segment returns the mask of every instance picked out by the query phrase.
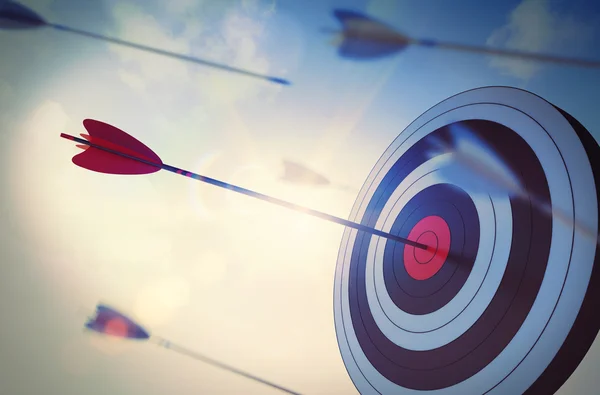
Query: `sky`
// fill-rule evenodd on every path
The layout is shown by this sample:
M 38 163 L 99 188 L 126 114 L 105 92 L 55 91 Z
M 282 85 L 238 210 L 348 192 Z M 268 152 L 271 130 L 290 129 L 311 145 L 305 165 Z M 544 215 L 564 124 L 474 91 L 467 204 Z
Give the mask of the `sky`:
M 153 346 L 110 341 L 82 333 L 82 322 L 100 300 L 132 314 L 157 334 L 239 368 L 306 394 L 356 394 L 339 353 L 333 324 L 333 280 L 342 227 L 167 173 L 124 177 L 89 172 L 70 163 L 79 150 L 58 136 L 62 132 L 74 135 L 85 132 L 81 121 L 91 118 L 114 124 L 151 146 L 166 163 L 346 218 L 356 196 L 338 188 L 298 186 L 281 182 L 284 158 L 301 162 L 338 183 L 359 189 L 383 151 L 411 121 L 440 101 L 468 89 L 493 85 L 513 86 L 534 92 L 574 116 L 600 141 L 599 71 L 502 59 L 414 47 L 396 56 L 366 63 L 340 59 L 321 27 L 338 27 L 330 11 L 338 7 L 364 11 L 413 36 L 600 59 L 600 3 L 592 0 L 452 1 L 371 0 L 367 1 L 218 0 L 122 1 L 29 0 L 22 1 L 50 21 L 286 78 L 293 82 L 288 88 L 50 30 L 0 31 L 0 248 L 2 252 L 0 284 L 0 394 L 275 394 L 274 390 Z M 558 394 L 591 394 L 599 385 L 600 348 L 596 342 L 580 366 Z

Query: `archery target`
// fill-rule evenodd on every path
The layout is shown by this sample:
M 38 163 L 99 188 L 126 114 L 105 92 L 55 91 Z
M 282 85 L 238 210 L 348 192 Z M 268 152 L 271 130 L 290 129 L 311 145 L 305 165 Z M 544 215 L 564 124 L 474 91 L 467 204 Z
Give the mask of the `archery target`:
M 334 291 L 334 318 L 339 347 L 348 373 L 361 394 L 488 394 L 554 393 L 568 379 L 590 347 L 600 327 L 599 315 L 594 313 L 600 284 L 597 261 L 598 199 L 600 148 L 588 132 L 571 116 L 532 93 L 513 88 L 489 87 L 464 92 L 439 103 L 410 124 L 384 153 L 368 177 L 351 212 L 349 220 L 429 245 L 426 251 L 348 228 L 344 232 L 337 262 Z M 487 192 L 475 187 L 468 173 L 449 181 L 444 172 L 459 160 L 455 152 L 430 153 L 435 141 L 450 141 L 452 126 L 466 128 L 496 152 L 530 196 L 496 188 Z M 577 229 L 576 223 L 583 223 L 597 236 L 590 238 Z M 539 202 L 547 202 L 551 210 L 540 209 Z

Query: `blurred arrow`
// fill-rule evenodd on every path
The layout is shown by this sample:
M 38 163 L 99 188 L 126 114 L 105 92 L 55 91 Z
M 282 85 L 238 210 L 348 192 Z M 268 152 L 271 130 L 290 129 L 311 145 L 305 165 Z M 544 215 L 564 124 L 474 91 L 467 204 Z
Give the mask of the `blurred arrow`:
M 328 186 L 347 192 L 356 193 L 357 189 L 350 186 L 334 183 L 323 175 L 299 163 L 284 159 L 283 162 L 284 172 L 280 179 L 283 181 L 294 184 L 308 186 Z
M 241 376 L 290 394 L 299 395 L 298 393 L 276 384 L 227 365 L 181 346 L 173 343 L 161 337 L 153 336 L 136 321 L 115 309 L 104 304 L 98 304 L 94 316 L 89 317 L 83 328 L 107 336 L 117 338 L 152 342 L 164 348 L 192 358 Z
M 291 183 L 307 185 L 330 185 L 331 183 L 329 179 L 322 175 L 296 162 L 284 159 L 283 161 L 284 169 L 284 174 L 280 179 Z
M 283 85 L 290 85 L 290 82 L 282 78 L 264 75 L 197 58 L 190 56 L 167 51 L 131 42 L 62 25 L 51 23 L 46 20 L 32 10 L 16 2 L 10 1 L 6 1 L 0 4 L 0 29 L 37 29 L 45 27 L 52 28 L 56 30 L 115 44 L 164 56 L 239 74 L 265 80 Z
M 358 60 L 379 58 L 401 52 L 409 46 L 413 45 L 438 48 L 500 56 L 544 62 L 548 62 L 581 67 L 600 68 L 600 61 L 571 58 L 552 55 L 500 49 L 483 46 L 469 45 L 447 42 L 436 40 L 414 38 L 400 32 L 388 25 L 364 14 L 348 10 L 336 9 L 332 12 L 342 26 L 342 30 L 322 29 L 323 32 L 335 34 L 333 43 L 339 47 L 338 53 L 341 57 Z
M 463 125 L 453 124 L 449 126 L 452 140 L 449 144 L 439 139 L 429 139 L 432 147 L 428 154 L 432 157 L 445 153 L 452 153 L 455 165 L 440 169 L 440 173 L 446 181 L 470 186 L 472 190 L 486 194 L 507 193 L 511 196 L 531 203 L 532 208 L 536 209 L 544 214 L 560 221 L 569 226 L 573 226 L 576 231 L 600 244 L 600 234 L 587 225 L 575 219 L 574 215 L 568 215 L 566 211 L 541 198 L 525 188 L 520 181 L 519 177 L 508 167 L 502 157 L 490 146 Z

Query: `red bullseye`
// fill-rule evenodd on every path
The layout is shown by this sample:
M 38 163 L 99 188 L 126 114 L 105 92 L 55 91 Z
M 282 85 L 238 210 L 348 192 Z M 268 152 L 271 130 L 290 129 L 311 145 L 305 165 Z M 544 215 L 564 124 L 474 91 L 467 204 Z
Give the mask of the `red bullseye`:
M 445 262 L 449 252 L 451 239 L 450 230 L 445 220 L 438 216 L 428 216 L 419 221 L 413 228 L 409 234 L 408 239 L 417 241 L 430 247 L 426 250 L 406 245 L 404 249 L 404 265 L 409 275 L 416 280 L 426 280 L 434 276 L 442 267 Z

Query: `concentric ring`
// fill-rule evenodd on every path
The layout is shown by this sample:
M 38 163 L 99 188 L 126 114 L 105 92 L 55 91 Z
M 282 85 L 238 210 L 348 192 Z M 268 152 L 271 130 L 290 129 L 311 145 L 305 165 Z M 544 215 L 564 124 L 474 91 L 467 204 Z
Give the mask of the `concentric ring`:
M 405 237 L 425 218 L 440 217 L 448 226 L 450 236 L 448 256 L 436 271 L 420 272 L 412 266 L 421 261 L 404 246 L 349 229 L 344 233 L 337 264 L 334 295 L 334 309 L 337 338 L 346 368 L 360 393 L 416 393 L 427 391 L 443 394 L 523 393 L 527 391 L 549 393 L 556 391 L 575 369 L 596 336 L 600 323 L 589 301 L 598 288 L 597 243 L 574 230 L 573 222 L 581 221 L 598 233 L 598 159 L 600 150 L 587 131 L 571 117 L 535 95 L 514 88 L 492 87 L 470 90 L 439 103 L 412 123 L 389 147 L 373 169 L 361 191 L 349 219 Z M 532 205 L 530 200 L 518 194 L 481 193 L 470 188 L 467 176 L 461 181 L 443 179 L 443 170 L 461 159 L 454 154 L 429 155 L 434 142 L 451 140 L 450 127 L 466 127 L 501 156 L 527 191 L 571 217 L 571 224 Z
M 505 196 L 480 197 L 467 189 L 462 198 L 463 202 L 470 199 L 475 207 L 476 215 L 466 209 L 465 205 L 460 206 L 463 210 L 463 217 L 475 222 L 479 218 L 479 225 L 471 225 L 467 248 L 462 255 L 453 250 L 452 263 L 464 271 L 469 269 L 468 263 L 471 256 L 477 254 L 472 269 L 461 288 L 453 287 L 457 291 L 449 301 L 445 297 L 453 288 L 449 285 L 444 288 L 444 293 L 439 293 L 425 302 L 433 311 L 427 314 L 423 311 L 407 311 L 396 307 L 384 290 L 385 274 L 381 268 L 384 264 L 385 252 L 381 239 L 371 239 L 370 255 L 366 262 L 367 294 L 372 314 L 379 328 L 397 344 L 412 350 L 424 350 L 439 347 L 456 338 L 473 325 L 476 319 L 487 307 L 498 287 L 506 266 L 507 257 L 510 251 L 507 247 L 496 248 L 497 245 L 510 246 L 512 236 L 510 219 L 497 225 L 496 212 L 510 213 L 510 200 Z M 427 167 L 432 170 L 415 182 L 405 191 L 401 183 L 391 196 L 400 195 L 400 199 L 390 198 L 389 203 L 382 211 L 382 221 L 376 225 L 389 232 L 394 218 L 400 218 L 405 204 L 427 192 L 431 185 L 442 182 L 438 173 L 448 164 L 450 157 L 445 156 L 427 161 Z M 435 336 L 417 336 L 421 333 L 436 331 Z M 426 285 L 434 283 L 436 279 L 432 279 L 428 284 L 421 283 L 424 290 L 428 291 Z M 454 226 L 454 235 L 459 237 L 458 226 Z M 446 192 L 447 199 L 452 203 L 452 194 Z M 456 184 L 454 190 L 459 192 L 461 184 Z M 435 209 L 443 208 L 441 203 L 436 203 Z M 415 299 L 412 303 L 415 309 L 419 307 Z M 420 174 L 419 168 L 411 174 Z M 459 279 L 467 274 L 463 274 L 454 277 Z M 479 243 L 477 237 L 475 231 L 480 233 Z M 488 229 L 482 234 L 478 229 Z M 399 247 L 395 243 L 388 246 Z M 419 313 L 418 317 L 410 313 Z M 405 282 L 403 287 L 410 285 Z
M 439 234 L 445 241 L 443 247 L 448 251 L 436 256 L 441 260 L 439 268 L 434 275 L 418 278 L 410 273 L 410 267 L 419 265 L 415 257 L 413 264 L 407 263 L 406 254 L 415 254 L 416 250 L 397 243 L 386 244 L 382 259 L 377 261 L 383 265 L 383 279 L 389 295 L 397 308 L 408 313 L 420 315 L 436 311 L 450 302 L 463 287 L 473 267 L 479 242 L 479 223 L 477 209 L 467 193 L 463 190 L 447 184 L 438 184 L 426 188 L 411 199 L 394 218 L 394 221 L 389 231 L 395 234 L 405 234 L 407 238 L 414 239 L 411 233 L 425 219 L 433 217 L 441 218 L 447 228 L 447 234 Z M 438 269 L 437 265 L 432 269 Z

